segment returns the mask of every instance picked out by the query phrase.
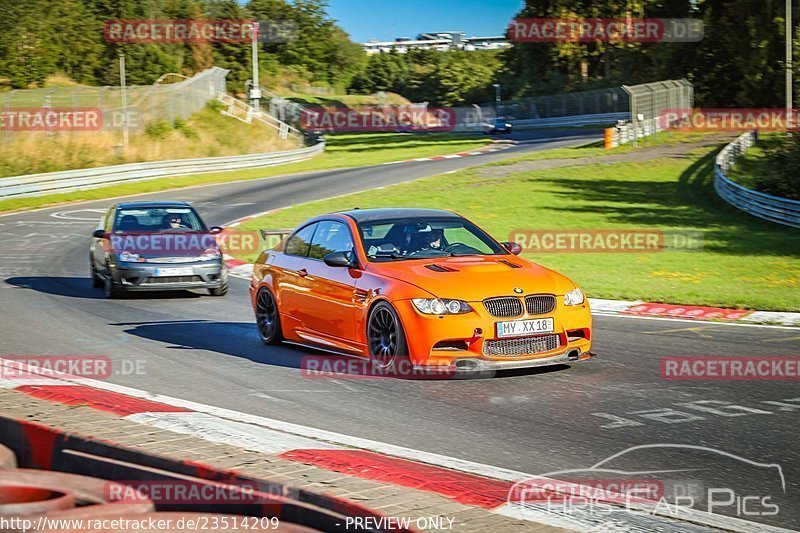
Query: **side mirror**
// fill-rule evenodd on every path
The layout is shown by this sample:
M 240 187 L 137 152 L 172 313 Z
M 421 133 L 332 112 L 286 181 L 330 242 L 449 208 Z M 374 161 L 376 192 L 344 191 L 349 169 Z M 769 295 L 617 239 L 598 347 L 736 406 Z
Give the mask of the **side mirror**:
M 517 255 L 521 253 L 522 249 L 520 244 L 515 242 L 503 242 L 501 243 L 506 250 L 512 254 Z
M 93 231 L 92 235 L 94 238 L 101 239 L 107 238 L 107 236 L 105 230 L 101 229 L 97 229 Z
M 213 235 L 215 235 L 219 234 L 223 232 L 223 228 L 218 226 L 213 226 L 209 228 L 209 233 Z
M 326 265 L 334 267 L 356 267 L 355 261 L 352 258 L 352 252 L 339 251 L 335 252 L 332 252 L 324 256 L 323 260 Z

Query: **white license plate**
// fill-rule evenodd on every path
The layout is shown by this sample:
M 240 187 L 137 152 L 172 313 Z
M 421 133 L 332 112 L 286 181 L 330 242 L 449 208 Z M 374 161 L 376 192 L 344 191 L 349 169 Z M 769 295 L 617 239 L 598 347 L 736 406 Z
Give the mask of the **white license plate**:
M 154 277 L 179 276 L 190 276 L 194 274 L 194 271 L 192 267 L 188 267 L 174 268 L 171 267 L 167 268 L 160 267 L 154 269 Z
M 554 318 L 544 318 L 542 319 L 536 319 L 501 322 L 496 322 L 497 337 L 507 337 L 526 336 L 554 332 Z

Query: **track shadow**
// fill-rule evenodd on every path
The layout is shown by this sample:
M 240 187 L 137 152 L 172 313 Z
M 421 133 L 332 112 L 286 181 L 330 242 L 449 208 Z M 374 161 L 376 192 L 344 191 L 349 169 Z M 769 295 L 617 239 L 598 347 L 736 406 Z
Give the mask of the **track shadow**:
M 220 322 L 205 320 L 185 320 L 183 321 L 136 322 L 111 323 L 111 326 L 123 327 L 125 333 L 165 344 L 169 348 L 177 351 L 188 350 L 204 350 L 245 359 L 258 363 L 291 368 L 301 368 L 303 357 L 309 355 L 308 351 L 287 346 L 265 346 L 258 336 L 255 324 L 250 322 Z
M 28 289 L 52 295 L 88 299 L 105 299 L 104 290 L 92 287 L 91 280 L 87 277 L 26 276 L 7 278 L 4 282 L 20 289 Z M 183 290 L 178 291 L 134 291 L 125 293 L 119 299 L 128 300 L 187 299 L 201 298 L 204 294 Z
M 176 350 L 204 350 L 241 358 L 261 364 L 299 369 L 310 377 L 336 379 L 377 379 L 440 380 L 488 378 L 493 377 L 509 377 L 544 374 L 569 369 L 569 365 L 557 365 L 548 367 L 468 374 L 457 374 L 445 372 L 419 371 L 401 367 L 396 372 L 376 370 L 366 359 L 333 354 L 319 350 L 289 345 L 266 346 L 260 341 L 254 322 L 219 322 L 204 320 L 186 320 L 184 321 L 136 322 L 113 323 L 109 325 L 125 328 L 124 333 L 166 344 L 168 348 Z

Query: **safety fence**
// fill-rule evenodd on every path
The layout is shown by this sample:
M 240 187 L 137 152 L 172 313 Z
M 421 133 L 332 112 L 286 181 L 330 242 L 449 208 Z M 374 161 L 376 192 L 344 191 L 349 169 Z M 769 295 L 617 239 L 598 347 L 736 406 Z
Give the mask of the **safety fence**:
M 756 144 L 757 136 L 756 132 L 746 132 L 725 147 L 718 155 L 715 162 L 714 175 L 714 187 L 718 195 L 731 205 L 754 216 L 770 221 L 796 228 L 800 228 L 800 201 L 783 198 L 767 194 L 744 187 L 728 178 L 727 173 L 735 164 L 737 158 L 749 148 Z
M 234 156 L 137 163 L 68 171 L 17 176 L 0 179 L 0 198 L 34 196 L 49 193 L 58 193 L 102 187 L 118 183 L 184 175 L 274 166 L 307 159 L 323 152 L 325 145 L 324 141 L 312 146 L 294 150 Z
M 30 128 L 16 127 L 8 122 L 9 117 L 20 112 L 34 113 L 41 112 L 71 113 L 76 116 L 91 110 L 95 110 L 102 120 L 97 130 L 110 131 L 143 131 L 148 123 L 159 120 L 171 123 L 176 119 L 186 119 L 200 110 L 219 93 L 226 91 L 226 77 L 229 71 L 218 67 L 212 67 L 189 78 L 176 74 L 163 75 L 153 86 L 132 86 L 125 89 L 118 87 L 58 87 L 28 90 L 13 90 L 0 95 L 0 111 L 6 118 L 6 124 L 0 128 L 0 145 L 13 141 L 14 137 L 22 133 L 31 134 Z M 61 134 L 74 134 L 87 130 L 63 128 L 58 125 L 45 122 L 43 128 L 34 133 Z

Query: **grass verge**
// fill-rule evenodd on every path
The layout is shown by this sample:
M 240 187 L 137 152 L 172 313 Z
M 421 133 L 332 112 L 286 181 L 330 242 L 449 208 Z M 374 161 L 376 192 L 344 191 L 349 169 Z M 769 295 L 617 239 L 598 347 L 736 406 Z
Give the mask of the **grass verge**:
M 508 240 L 513 230 L 576 230 L 587 229 L 701 231 L 704 247 L 699 251 L 666 251 L 658 253 L 549 253 L 524 256 L 562 272 L 580 284 L 591 297 L 625 299 L 770 310 L 800 311 L 800 236 L 796 231 L 763 221 L 736 210 L 717 197 L 712 186 L 714 156 L 720 147 L 700 149 L 690 145 L 684 154 L 637 162 L 603 163 L 600 156 L 597 163 L 527 171 L 515 167 L 506 174 L 480 167 L 329 200 L 309 203 L 274 212 L 243 224 L 242 229 L 291 227 L 311 216 L 350 207 L 408 206 L 453 209 L 475 221 L 500 240 Z M 592 147 L 527 156 L 534 159 L 567 153 L 571 157 L 599 155 Z M 669 137 L 659 142 L 670 143 Z
M 4 212 L 91 200 L 161 191 L 190 186 L 271 177 L 295 173 L 378 164 L 393 161 L 447 154 L 474 149 L 487 145 L 490 141 L 485 137 L 474 135 L 431 134 L 425 135 L 399 134 L 343 134 L 326 136 L 327 144 L 326 152 L 309 160 L 273 167 L 216 173 L 211 173 L 127 183 L 89 190 L 4 200 L 0 201 L 0 212 Z

